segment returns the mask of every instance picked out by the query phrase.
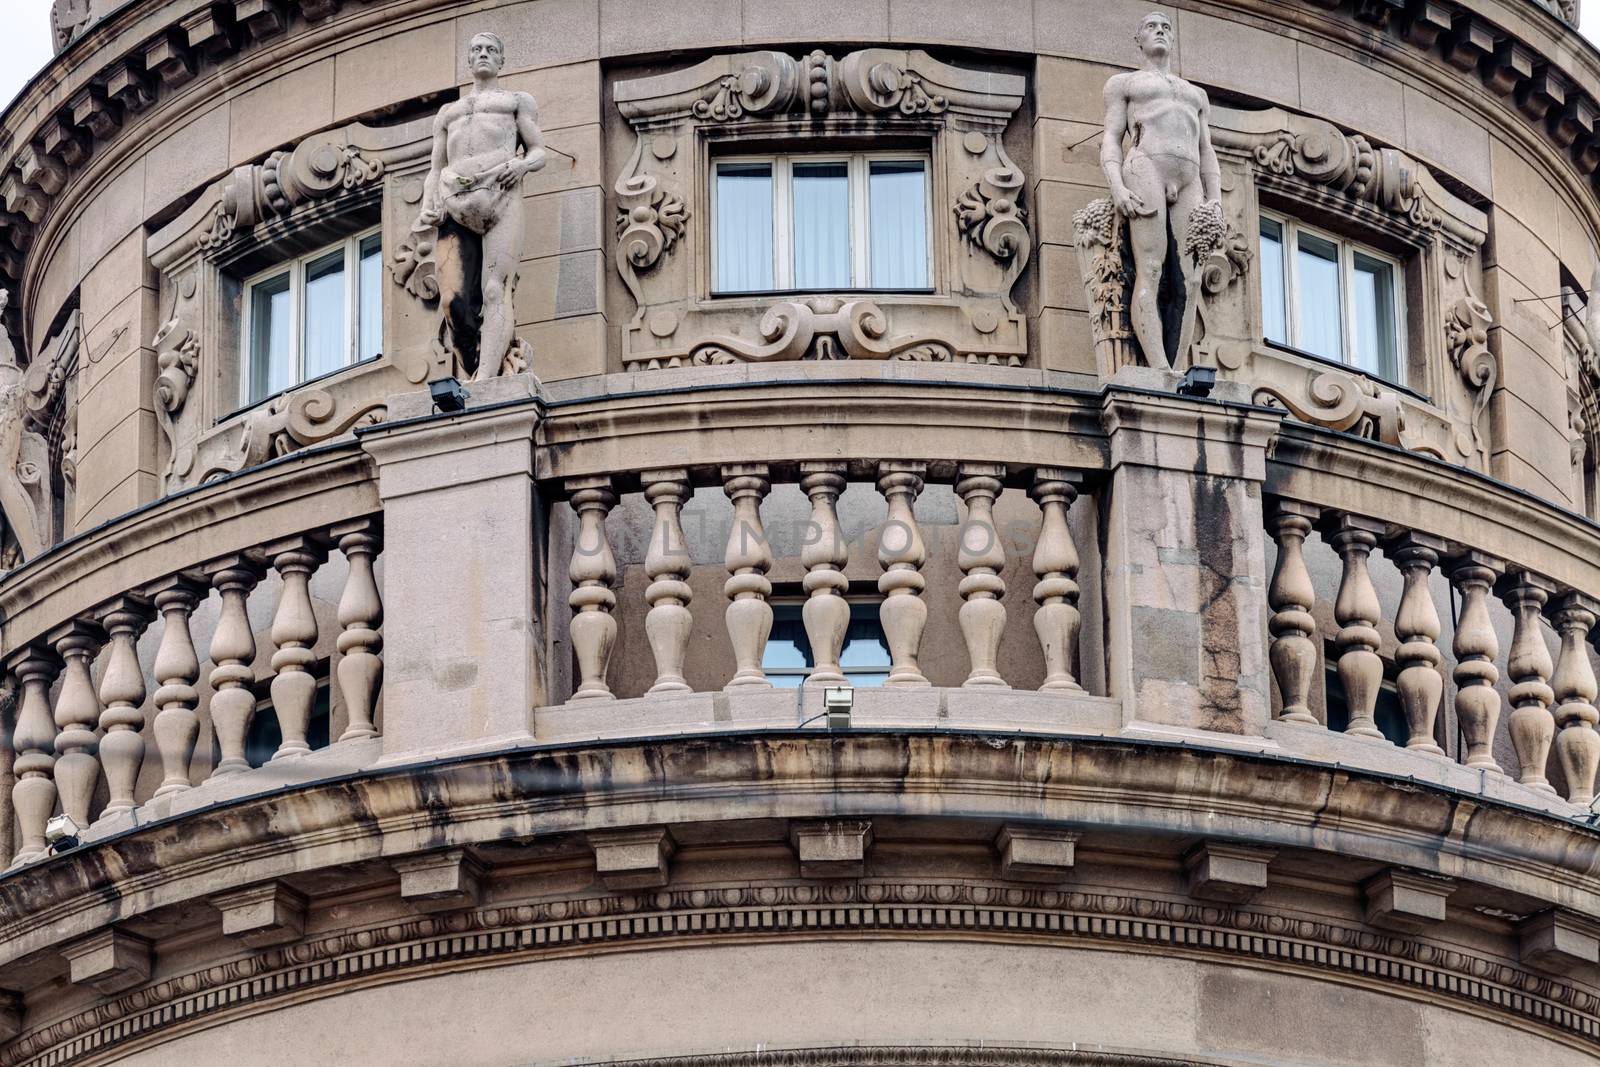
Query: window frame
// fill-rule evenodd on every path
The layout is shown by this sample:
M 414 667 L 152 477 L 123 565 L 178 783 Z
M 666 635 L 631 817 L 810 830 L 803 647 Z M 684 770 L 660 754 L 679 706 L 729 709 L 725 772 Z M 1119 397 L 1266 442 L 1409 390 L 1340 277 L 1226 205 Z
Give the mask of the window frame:
M 822 291 L 926 294 L 936 292 L 935 278 L 933 156 L 928 148 L 898 150 L 787 152 L 714 154 L 711 158 L 708 202 L 710 206 L 709 293 L 714 298 Z M 795 285 L 794 262 L 792 178 L 794 164 L 846 163 L 851 276 L 851 284 L 822 290 L 800 289 Z M 717 240 L 720 215 L 718 200 L 719 170 L 723 164 L 746 164 L 763 163 L 772 167 L 773 288 L 751 290 L 718 288 Z M 870 170 L 872 162 L 916 162 L 922 166 L 924 194 L 925 285 L 915 287 L 879 287 L 870 285 L 871 261 Z
M 845 594 L 844 599 L 853 612 L 857 607 L 870 607 L 876 609 L 876 618 L 887 658 L 881 666 L 876 664 L 866 667 L 840 667 L 846 679 L 845 686 L 852 688 L 881 688 L 883 683 L 864 686 L 857 686 L 853 674 L 890 675 L 893 664 L 887 649 L 887 635 L 883 632 L 881 612 L 883 601 L 881 596 Z M 771 638 L 763 648 L 762 672 L 769 678 L 798 678 L 801 687 L 816 667 L 786 667 L 770 666 L 765 662 L 771 642 Z M 790 594 L 782 593 L 769 596 L 768 603 L 775 610 L 781 608 L 803 614 L 803 609 L 809 598 L 803 593 Z
M 1260 332 L 1263 342 L 1280 346 L 1313 359 L 1336 363 L 1353 371 L 1404 387 L 1407 381 L 1409 362 L 1406 305 L 1406 263 L 1398 257 L 1326 229 L 1308 224 L 1288 213 L 1261 208 L 1256 229 L 1256 251 L 1264 259 L 1260 221 L 1270 221 L 1280 226 L 1281 233 L 1286 341 L 1280 342 L 1266 338 L 1266 294 L 1258 290 L 1261 303 Z M 1301 345 L 1298 249 L 1301 232 L 1335 246 L 1338 255 L 1339 317 L 1341 329 L 1341 352 L 1337 358 L 1314 353 Z M 1392 368 L 1368 370 L 1355 362 L 1356 319 L 1353 286 L 1357 254 L 1387 265 L 1391 271 L 1394 347 Z
M 383 261 L 382 225 L 374 225 L 274 264 L 244 278 L 239 285 L 243 310 L 239 340 L 240 353 L 239 366 L 238 410 L 249 408 L 315 380 L 382 357 L 382 335 L 380 318 L 379 351 L 372 356 L 363 358 L 360 351 L 361 335 L 360 265 L 362 244 L 372 237 L 379 238 L 378 256 L 381 273 Z M 343 249 L 345 278 L 343 311 L 346 328 L 346 359 L 341 365 L 313 377 L 305 375 L 305 347 L 303 334 L 306 268 L 337 249 Z M 289 276 L 289 315 L 290 381 L 281 389 L 267 391 L 258 396 L 251 395 L 256 362 L 254 349 L 255 291 L 262 284 L 285 275 Z

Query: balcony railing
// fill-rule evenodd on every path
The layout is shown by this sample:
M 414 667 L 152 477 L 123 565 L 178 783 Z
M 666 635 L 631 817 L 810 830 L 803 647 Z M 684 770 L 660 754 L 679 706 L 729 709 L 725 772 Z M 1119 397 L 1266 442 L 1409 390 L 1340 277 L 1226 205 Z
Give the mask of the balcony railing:
M 1600 594 L 1600 529 L 1510 488 L 1424 457 L 1280 421 L 1265 409 L 1119 390 L 1095 393 L 1008 383 L 977 368 L 965 380 L 934 382 L 875 367 L 825 385 L 785 379 L 649 395 L 620 391 L 492 404 L 456 416 L 400 417 L 352 442 L 287 458 L 150 506 L 70 542 L 0 581 L 6 663 L 16 694 L 12 867 L 47 855 L 46 825 L 57 809 L 100 837 L 232 797 L 455 751 L 694 731 L 797 729 L 817 715 L 823 689 L 850 684 L 839 657 L 856 598 L 875 600 L 889 659 L 881 687 L 854 689 L 853 727 L 1112 734 L 1263 751 L 1403 773 L 1565 815 L 1591 799 L 1600 751 L 1591 649 Z M 791 589 L 815 663 L 796 689 L 776 689 L 764 666 L 777 598 Z M 1319 691 L 1321 647 L 1349 706 L 1344 736 L 1333 743 Z M 308 727 L 323 677 L 336 710 L 327 752 L 313 753 Z M 1388 745 L 1375 716 L 1380 690 L 1389 684 L 1405 714 L 1403 745 Z M 253 767 L 247 740 L 266 717 L 282 740 Z M 389 692 L 382 687 L 384 641 L 407 649 Z M 1211 538 L 1228 541 L 1232 571 L 1217 574 Z M 441 540 L 451 522 L 474 531 L 461 542 Z M 523 670 L 531 680 L 517 697 L 503 683 Z M 464 640 L 465 667 L 441 651 Z M 1130 481 L 1131 469 L 1160 471 L 1160 480 Z M 525 483 L 531 506 L 506 488 Z

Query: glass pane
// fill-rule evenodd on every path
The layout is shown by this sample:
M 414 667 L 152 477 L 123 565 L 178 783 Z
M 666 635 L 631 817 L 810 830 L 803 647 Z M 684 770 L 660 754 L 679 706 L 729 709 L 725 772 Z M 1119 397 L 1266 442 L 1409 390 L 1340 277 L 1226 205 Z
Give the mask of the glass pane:
M 287 271 L 250 288 L 250 368 L 248 401 L 252 403 L 287 388 L 290 382 L 290 277 Z
M 1357 252 L 1354 257 L 1354 272 L 1352 297 L 1355 322 L 1353 363 L 1363 370 L 1392 380 L 1397 378 L 1397 323 L 1394 269 L 1392 264 Z
M 1264 339 L 1281 344 L 1288 344 L 1284 259 L 1282 223 L 1263 217 L 1261 221 L 1261 293 Z
M 917 161 L 874 161 L 869 167 L 869 222 L 870 286 L 878 288 L 926 288 L 928 259 L 926 185 L 923 162 Z
M 1343 340 L 1341 319 L 1338 250 L 1336 244 L 1303 232 L 1298 239 L 1297 269 L 1298 273 L 1299 325 L 1298 346 L 1308 352 L 1334 360 L 1343 360 Z
M 847 288 L 851 285 L 848 166 L 845 162 L 830 163 L 795 163 L 792 177 L 794 264 L 794 286 L 799 289 Z
M 382 353 L 382 254 L 381 237 L 375 234 L 361 241 L 359 249 L 359 338 L 358 359 L 372 359 Z
M 764 163 L 722 164 L 717 166 L 715 236 L 715 290 L 719 292 L 761 291 L 773 289 L 773 195 L 771 165 Z
M 851 606 L 851 620 L 847 629 L 845 643 L 840 659 L 841 666 L 846 669 L 845 673 L 854 680 L 857 676 L 853 670 L 869 669 L 863 677 L 874 675 L 871 668 L 886 670 L 891 660 L 880 622 L 878 605 L 874 604 L 856 604 Z M 859 685 L 881 684 L 881 682 L 855 681 Z
M 812 652 L 803 624 L 802 606 L 797 604 L 773 604 L 773 627 L 763 655 L 763 670 L 794 669 L 805 670 L 813 665 Z
M 340 248 L 308 264 L 305 269 L 304 322 L 302 331 L 304 351 L 304 381 L 344 366 L 348 359 L 348 335 L 345 319 L 345 278 L 344 249 Z

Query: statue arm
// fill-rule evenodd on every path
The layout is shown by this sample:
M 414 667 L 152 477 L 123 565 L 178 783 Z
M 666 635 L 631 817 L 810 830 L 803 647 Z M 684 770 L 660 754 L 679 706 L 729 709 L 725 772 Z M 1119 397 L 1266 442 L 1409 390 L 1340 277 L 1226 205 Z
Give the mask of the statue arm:
M 1123 75 L 1117 75 L 1108 80 L 1104 89 L 1105 109 L 1104 131 L 1101 149 L 1101 163 L 1114 205 L 1125 215 L 1151 215 L 1139 197 L 1128 189 L 1124 180 L 1122 141 L 1127 129 L 1128 99 L 1122 87 Z
M 520 140 L 524 150 L 523 161 L 524 173 L 539 170 L 545 165 L 546 157 L 542 132 L 538 124 L 538 112 L 536 100 L 528 93 L 517 93 L 516 122 Z
M 430 167 L 424 182 L 422 208 L 417 221 L 419 227 L 435 226 L 444 220 L 440 187 L 442 172 L 447 163 L 447 129 L 444 110 L 434 120 Z
M 1204 198 L 1208 201 L 1220 201 L 1220 165 L 1213 144 L 1210 132 L 1209 120 L 1210 112 L 1208 98 L 1200 110 L 1199 135 L 1199 163 Z

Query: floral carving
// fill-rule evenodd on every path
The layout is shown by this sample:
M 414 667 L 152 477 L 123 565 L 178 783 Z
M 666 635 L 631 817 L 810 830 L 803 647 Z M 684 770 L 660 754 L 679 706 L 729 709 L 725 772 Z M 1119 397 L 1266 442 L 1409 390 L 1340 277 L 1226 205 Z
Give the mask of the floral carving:
M 392 256 L 390 268 L 394 280 L 416 299 L 431 303 L 439 298 L 438 264 L 435 255 L 438 236 L 437 227 L 413 229 L 402 241 Z
M 160 326 L 152 343 L 157 352 L 158 373 L 154 390 L 158 423 L 168 445 L 169 458 L 164 478 L 170 479 L 177 462 L 178 450 L 176 421 L 185 404 L 197 373 L 201 338 L 175 315 Z
M 682 196 L 661 186 L 656 177 L 648 174 L 633 174 L 617 181 L 615 188 L 619 203 L 617 219 L 618 245 L 616 260 L 618 272 L 641 311 L 645 303 L 638 281 L 638 272 L 652 269 L 683 233 L 690 215 Z M 635 149 L 635 168 L 642 153 Z
M 1026 211 L 1018 203 L 1024 183 L 1024 174 L 1012 165 L 986 171 L 983 178 L 957 197 L 954 208 L 960 232 L 968 240 L 998 260 L 1016 260 L 1018 272 L 1025 265 L 1031 248 L 1031 240 L 1026 227 Z
M 1446 345 L 1452 364 L 1460 374 L 1473 398 L 1468 429 L 1458 429 L 1456 445 L 1463 454 L 1472 455 L 1487 453 L 1480 421 L 1497 382 L 1498 366 L 1494 356 L 1487 346 L 1488 329 L 1493 325 L 1493 318 L 1487 307 L 1472 291 L 1469 283 L 1464 293 L 1446 310 L 1445 325 Z

